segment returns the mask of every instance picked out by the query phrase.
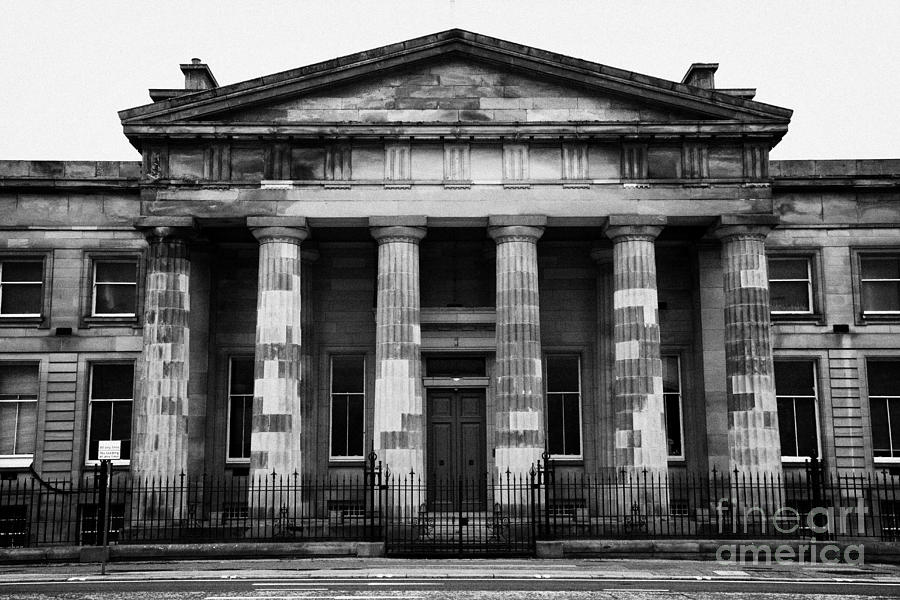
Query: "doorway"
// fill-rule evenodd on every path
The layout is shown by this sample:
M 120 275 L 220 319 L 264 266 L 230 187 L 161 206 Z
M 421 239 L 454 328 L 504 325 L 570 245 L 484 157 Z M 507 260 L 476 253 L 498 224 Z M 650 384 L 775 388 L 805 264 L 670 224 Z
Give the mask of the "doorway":
M 427 430 L 428 501 L 431 511 L 484 510 L 486 498 L 485 404 L 486 393 L 484 388 L 470 388 L 448 389 L 439 388 L 427 390 Z

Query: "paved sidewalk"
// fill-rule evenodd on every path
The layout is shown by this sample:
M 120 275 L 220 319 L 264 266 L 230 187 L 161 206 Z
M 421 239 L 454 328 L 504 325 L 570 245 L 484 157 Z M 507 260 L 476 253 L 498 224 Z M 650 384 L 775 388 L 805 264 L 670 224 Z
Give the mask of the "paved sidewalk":
M 251 560 L 140 562 L 115 562 L 107 564 L 107 574 L 101 577 L 99 564 L 0 565 L 0 582 L 25 581 L 62 581 L 86 578 L 98 578 L 127 580 L 178 579 L 197 579 L 392 578 L 511 578 L 566 578 L 579 579 L 628 578 L 652 580 L 656 579 L 789 580 L 828 580 L 900 582 L 900 566 L 883 564 L 856 566 L 826 565 L 791 565 L 757 566 L 747 564 L 723 565 L 713 561 L 608 559 L 531 559 L 505 560 L 459 559 L 307 558 L 278 560 L 267 559 Z

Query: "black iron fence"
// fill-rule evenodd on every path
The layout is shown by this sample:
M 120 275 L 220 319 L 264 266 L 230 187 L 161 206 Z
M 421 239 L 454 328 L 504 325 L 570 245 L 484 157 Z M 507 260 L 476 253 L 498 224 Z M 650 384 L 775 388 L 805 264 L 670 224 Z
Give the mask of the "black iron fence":
M 0 481 L 0 547 L 100 544 L 105 526 L 110 544 L 164 542 L 365 540 L 385 542 L 389 553 L 531 553 L 536 539 L 693 538 L 697 539 L 762 538 L 874 539 L 900 541 L 900 476 L 887 473 L 828 474 L 814 464 L 804 471 L 777 476 L 738 473 L 666 474 L 621 471 L 595 475 L 574 474 L 555 468 L 552 462 L 539 463 L 530 473 L 449 481 L 386 474 L 373 459 L 355 476 L 322 479 L 274 474 L 264 478 L 237 477 L 226 479 L 178 476 L 163 480 L 143 480 L 119 473 L 108 486 L 109 510 L 105 510 L 103 474 L 90 475 L 78 484 L 42 481 L 34 477 Z

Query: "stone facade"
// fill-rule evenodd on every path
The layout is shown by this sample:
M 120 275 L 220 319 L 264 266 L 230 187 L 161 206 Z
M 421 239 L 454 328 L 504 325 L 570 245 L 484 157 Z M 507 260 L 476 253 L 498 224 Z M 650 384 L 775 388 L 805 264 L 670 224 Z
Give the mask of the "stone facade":
M 339 477 L 357 473 L 371 450 L 394 472 L 427 477 L 433 391 L 460 388 L 483 390 L 484 464 L 473 465 L 488 474 L 525 473 L 547 451 L 570 473 L 753 471 L 777 473 L 801 466 L 803 445 L 780 430 L 779 364 L 812 365 L 816 451 L 829 468 L 844 472 L 891 467 L 874 427 L 867 371 L 872 360 L 900 360 L 900 310 L 872 310 L 867 261 L 900 257 L 900 161 L 769 161 L 768 152 L 787 131 L 791 111 L 752 101 L 747 91 L 714 90 L 711 76 L 688 83 L 668 82 L 465 32 L 451 31 L 261 79 L 218 88 L 204 64 L 194 64 L 186 90 L 156 90 L 156 103 L 120 112 L 126 135 L 141 152 L 141 161 L 118 163 L 0 161 L 0 262 L 0 303 L 0 367 L 36 366 L 38 416 L 33 453 L 0 455 L 0 466 L 25 476 L 29 464 L 45 478 L 80 479 L 93 467 L 97 439 L 131 440 L 130 471 L 138 476 Z M 116 397 L 99 378 L 98 365 L 118 367 Z M 22 263 L 42 273 L 38 282 L 14 279 Z M 785 311 L 782 291 L 799 287 L 798 305 Z M 797 278 L 777 275 L 802 264 Z M 26 299 L 17 285 L 41 290 Z

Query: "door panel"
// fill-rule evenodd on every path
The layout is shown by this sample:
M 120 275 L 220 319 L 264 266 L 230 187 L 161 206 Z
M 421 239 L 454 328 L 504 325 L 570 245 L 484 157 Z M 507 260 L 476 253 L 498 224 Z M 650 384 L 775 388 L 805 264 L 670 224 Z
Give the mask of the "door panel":
M 455 510 L 460 509 L 483 510 L 485 495 L 483 480 L 486 470 L 485 435 L 485 390 L 428 390 L 428 462 L 429 502 L 433 510 Z M 464 497 L 458 497 L 460 490 L 465 490 Z

